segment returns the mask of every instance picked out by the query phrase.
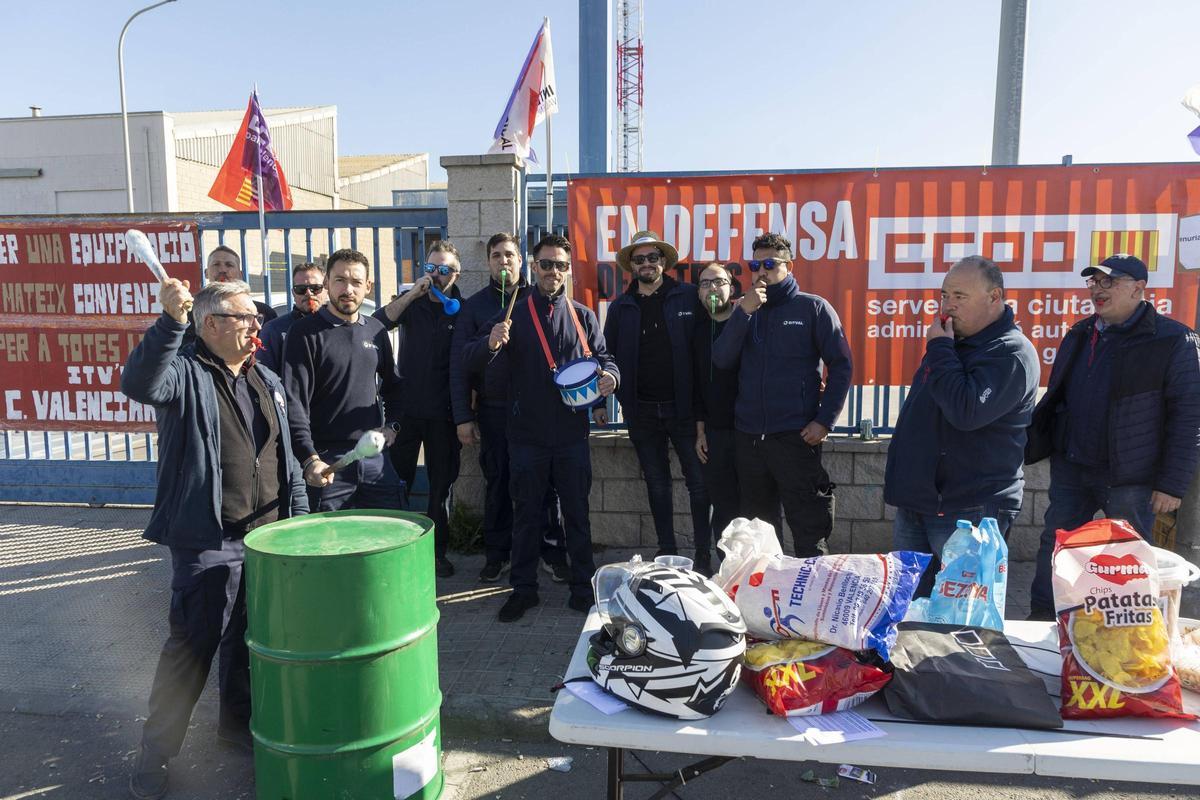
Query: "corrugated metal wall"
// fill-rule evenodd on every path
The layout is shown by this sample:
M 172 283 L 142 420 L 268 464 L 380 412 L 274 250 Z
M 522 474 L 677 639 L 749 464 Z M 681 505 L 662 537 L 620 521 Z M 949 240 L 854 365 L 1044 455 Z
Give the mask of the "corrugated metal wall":
M 336 194 L 334 141 L 336 118 L 329 117 L 285 125 L 272 124 L 270 130 L 273 149 L 281 163 L 289 185 L 331 196 Z M 176 157 L 217 167 L 222 165 L 233 144 L 235 133 L 225 135 L 185 138 L 176 141 Z

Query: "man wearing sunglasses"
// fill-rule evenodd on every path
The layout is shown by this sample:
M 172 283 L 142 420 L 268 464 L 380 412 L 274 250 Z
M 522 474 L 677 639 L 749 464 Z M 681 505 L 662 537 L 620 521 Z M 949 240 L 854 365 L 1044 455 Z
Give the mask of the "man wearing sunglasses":
M 696 436 L 692 407 L 693 395 L 691 348 L 695 326 L 702 313 L 695 286 L 680 282 L 666 272 L 677 265 L 678 251 L 652 231 L 639 231 L 616 255 L 617 264 L 632 276 L 627 289 L 610 304 L 605 324 L 605 339 L 624 377 L 617 394 L 643 474 L 658 543 L 658 556 L 678 553 L 674 529 L 673 486 L 668 449 L 672 445 L 679 459 L 690 502 L 696 569 L 711 575 L 711 534 L 708 497 L 699 460 L 695 452 Z M 600 425 L 607 423 L 606 410 L 600 406 L 593 410 L 593 418 Z
M 168 761 L 180 752 L 194 707 L 206 683 L 214 656 L 220 651 L 217 739 L 248 754 L 253 750 L 249 724 L 251 704 L 246 627 L 243 537 L 251 530 L 274 521 L 307 513 L 308 504 L 298 462 L 293 458 L 283 390 L 278 377 L 254 363 L 255 336 L 262 324 L 245 282 L 212 282 L 193 298 L 186 282 L 169 278 L 159 291 L 163 313 L 131 354 L 121 376 L 121 390 L 129 397 L 155 406 L 159 437 L 159 476 L 154 507 L 144 538 L 170 547 L 172 568 L 169 636 L 159 657 L 139 752 L 130 781 L 131 794 L 140 798 L 162 797 L 168 789 Z M 192 314 L 198 334 L 194 350 L 181 350 L 188 319 L 186 302 L 194 302 Z
M 1200 340 L 1194 330 L 1161 314 L 1144 298 L 1149 269 L 1139 257 L 1118 253 L 1082 271 L 1096 312 L 1070 328 L 1057 351 L 1046 393 L 1035 408 L 1024 458 L 1027 464 L 1050 457 L 1049 503 L 1044 519 L 1031 600 L 1031 619 L 1054 619 L 1050 562 L 1057 529 L 1071 530 L 1088 521 L 1101 509 L 1107 517 L 1126 519 L 1146 540 L 1151 540 L 1155 514 L 1177 511 L 1195 473 L 1200 452 Z M 1170 262 L 1160 268 L 1174 269 Z
M 288 331 L 298 319 L 314 313 L 327 302 L 328 297 L 324 283 L 325 274 L 322 268 L 312 263 L 304 263 L 293 268 L 291 289 L 293 302 L 292 311 L 284 316 L 268 321 L 263 328 L 261 335 L 262 345 L 257 354 L 258 361 L 278 374 L 282 368 L 284 344 Z
M 960 519 L 978 525 L 985 516 L 996 520 L 1000 534 L 1006 538 L 1022 506 L 1024 482 L 1021 466 L 1027 427 L 1032 414 L 1040 373 L 1036 350 L 1015 323 L 1013 310 L 1005 303 L 1003 272 L 994 262 L 974 254 L 955 263 L 942 282 L 940 314 L 929 322 L 924 354 L 900 413 L 886 459 L 884 500 L 897 508 L 893 526 L 893 548 L 931 553 L 934 557 L 917 588 L 917 596 L 930 595 L 944 548 Z
M 442 300 L 431 291 L 436 288 L 446 297 L 460 302 L 461 294 L 456 284 L 461 268 L 458 250 L 450 241 L 441 240 L 431 246 L 419 277 L 410 289 L 373 314 L 387 329 L 398 328 L 397 363 L 397 382 L 391 394 L 384 398 L 389 406 L 396 404 L 400 410 L 400 428 L 389 454 L 397 472 L 409 491 L 415 479 L 418 459 L 423 447 L 429 487 L 426 512 L 434 524 L 435 573 L 439 577 L 450 577 L 456 570 L 447 556 L 449 541 L 448 504 L 451 489 L 459 474 L 461 446 L 453 422 L 450 395 L 450 374 L 451 344 L 458 315 L 447 314 Z
M 450 379 L 451 401 L 458 439 L 463 446 L 479 445 L 480 468 L 485 480 L 485 491 L 482 532 L 485 550 L 485 563 L 478 576 L 482 583 L 496 583 L 509 568 L 512 545 L 513 515 L 507 435 L 507 379 L 504 358 L 490 362 L 481 370 L 472 370 L 466 365 L 464 357 L 467 345 L 483 332 L 489 330 L 495 318 L 506 311 L 509 303 L 521 301 L 529 290 L 523 274 L 519 239 L 511 233 L 499 232 L 487 241 L 489 283 L 463 302 L 455 327 L 450 360 Z M 546 524 L 541 546 L 542 562 L 555 583 L 567 583 L 570 578 L 557 497 L 551 488 L 546 499 Z
M 802 292 L 791 273 L 792 243 L 780 234 L 766 233 L 754 239 L 749 267 L 751 283 L 713 347 L 713 363 L 717 368 L 739 369 L 738 393 L 735 405 L 736 455 L 742 516 L 761 519 L 773 525 L 782 542 L 780 503 L 792 533 L 796 556 L 803 557 L 819 555 L 819 543 L 831 534 L 833 525 L 833 485 L 821 462 L 821 446 L 843 406 L 851 384 L 851 353 L 836 311 L 824 298 Z M 827 374 L 822 388 L 822 363 Z
M 607 398 L 616 388 L 620 373 L 608 352 L 596 316 L 589 308 L 568 298 L 565 288 L 571 268 L 571 244 L 563 236 L 546 235 L 533 251 L 536 287 L 519 300 L 509 321 L 500 315 L 465 348 L 466 363 L 471 370 L 481 370 L 491 361 L 502 361 L 508 375 L 506 404 L 512 496 L 515 502 L 510 583 L 514 590 L 499 612 L 499 622 L 514 622 L 539 603 L 537 569 L 545 521 L 545 505 L 548 488 L 558 492 L 571 570 L 569 608 L 586 614 L 594 600 L 590 579 L 595 569 L 591 545 L 589 510 L 591 474 L 588 413 L 565 405 L 555 380 L 555 369 L 589 352 L 599 365 L 597 386 L 599 394 Z

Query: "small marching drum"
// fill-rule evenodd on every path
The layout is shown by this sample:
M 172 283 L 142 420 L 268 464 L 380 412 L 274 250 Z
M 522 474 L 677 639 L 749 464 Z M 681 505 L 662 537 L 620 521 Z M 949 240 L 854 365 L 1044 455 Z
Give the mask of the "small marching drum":
M 554 381 L 560 392 L 563 402 L 572 409 L 589 408 L 598 404 L 602 399 L 598 386 L 601 368 L 597 360 L 590 357 L 584 357 L 567 362 L 554 375 Z

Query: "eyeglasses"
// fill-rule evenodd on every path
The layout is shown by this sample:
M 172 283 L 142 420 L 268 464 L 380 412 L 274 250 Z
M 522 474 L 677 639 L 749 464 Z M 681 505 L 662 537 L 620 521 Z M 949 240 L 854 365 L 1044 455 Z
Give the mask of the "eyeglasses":
M 251 323 L 256 322 L 261 326 L 266 318 L 263 314 L 246 314 L 224 313 L 217 313 L 213 312 L 211 316 L 233 319 L 242 324 L 248 327 Z
M 716 279 L 701 279 L 698 283 L 699 288 L 719 288 L 730 285 L 730 280 L 723 278 L 718 278 Z
M 458 273 L 460 269 L 447 265 L 437 265 L 430 263 L 425 263 L 423 269 L 426 274 L 432 274 L 436 271 L 440 276 L 447 276 Z
M 1085 284 L 1088 288 L 1098 288 L 1106 290 L 1111 288 L 1117 282 L 1127 277 L 1123 275 L 1119 276 L 1112 276 L 1106 275 L 1101 277 L 1090 277 L 1086 279 Z
M 634 265 L 642 265 L 648 263 L 652 265 L 657 264 L 662 260 L 664 260 L 662 256 L 658 251 L 655 251 L 647 254 L 632 256 L 630 260 Z
M 749 268 L 751 272 L 756 272 L 762 269 L 772 270 L 779 266 L 783 266 L 791 263 L 789 259 L 769 258 L 761 260 L 751 260 L 747 262 Z
M 540 269 L 544 271 L 556 270 L 564 273 L 570 271 L 571 263 L 568 261 L 561 261 L 549 259 L 539 259 L 537 263 Z
M 292 286 L 292 292 L 297 295 L 311 294 L 316 295 L 320 293 L 324 288 L 323 284 L 301 284 Z

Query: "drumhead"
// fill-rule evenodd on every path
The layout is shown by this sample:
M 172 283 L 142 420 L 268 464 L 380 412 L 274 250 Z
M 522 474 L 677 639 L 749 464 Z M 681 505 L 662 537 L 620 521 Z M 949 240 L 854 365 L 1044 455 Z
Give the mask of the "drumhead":
M 555 377 L 555 382 L 561 386 L 572 386 L 586 382 L 596 375 L 599 369 L 599 363 L 595 359 L 585 358 L 570 362 L 562 367 Z

